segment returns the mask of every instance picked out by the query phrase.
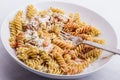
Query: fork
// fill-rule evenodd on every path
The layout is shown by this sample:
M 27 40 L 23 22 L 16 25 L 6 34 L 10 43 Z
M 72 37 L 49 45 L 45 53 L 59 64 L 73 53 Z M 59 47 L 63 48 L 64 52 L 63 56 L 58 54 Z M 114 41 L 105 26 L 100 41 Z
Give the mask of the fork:
M 120 50 L 115 48 L 110 48 L 109 46 L 105 46 L 91 41 L 85 40 L 84 40 L 80 37 L 73 36 L 70 34 L 63 31 L 60 31 L 60 35 L 64 37 L 62 38 L 66 40 L 71 40 L 72 42 L 73 43 L 77 45 L 84 44 L 85 44 L 98 48 L 112 53 L 120 55 Z

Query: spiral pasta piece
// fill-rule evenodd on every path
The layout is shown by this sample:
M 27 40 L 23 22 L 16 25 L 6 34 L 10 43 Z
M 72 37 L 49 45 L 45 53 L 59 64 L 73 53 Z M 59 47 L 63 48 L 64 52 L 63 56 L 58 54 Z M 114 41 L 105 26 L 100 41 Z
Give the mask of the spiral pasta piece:
M 77 64 L 73 63 L 69 65 L 69 71 L 66 73 L 70 75 L 73 74 L 81 73 L 83 70 L 83 65 L 81 64 Z
M 23 11 L 21 10 L 19 10 L 16 15 L 15 17 L 23 18 Z
M 16 18 L 14 22 L 14 23 L 16 27 L 17 32 L 18 31 L 22 31 L 22 24 L 19 18 Z
M 90 26 L 84 26 L 86 27 L 78 28 L 76 31 L 77 33 L 82 34 L 86 33 L 91 31 L 92 27 Z
M 88 45 L 84 45 L 84 50 L 83 48 L 82 53 L 85 53 L 90 51 L 94 49 L 95 47 Z
M 36 59 L 29 59 L 25 60 L 25 63 L 29 66 L 35 69 L 39 69 L 39 67 L 42 63 L 43 61 L 39 59 L 35 58 Z
M 81 56 L 81 57 L 86 59 L 87 58 L 91 57 L 92 56 L 98 58 L 102 51 L 99 49 L 96 48 L 84 54 L 79 55 Z
M 92 29 L 90 33 L 88 33 L 89 35 L 96 36 L 100 35 L 101 33 L 97 28 L 93 27 L 92 28 Z
M 62 56 L 64 53 L 63 49 L 62 49 L 58 46 L 54 45 L 54 46 L 53 50 L 60 53 Z
M 78 57 L 78 54 L 76 50 L 73 50 L 67 49 L 65 50 L 64 51 L 64 56 L 66 54 L 70 54 L 68 55 L 72 58 L 70 59 L 74 59 Z
M 65 25 L 66 28 L 70 28 L 74 29 L 79 28 L 79 25 L 73 22 L 74 21 L 70 19 Z
M 101 44 L 105 44 L 105 40 L 97 38 L 92 38 L 91 41 Z
M 17 50 L 17 54 L 18 52 L 17 56 L 19 59 L 23 61 L 29 59 L 32 55 L 37 54 L 39 54 L 39 50 L 37 48 L 33 47 L 28 48 L 26 47 L 18 47 Z
M 21 54 L 28 50 L 30 48 L 26 47 L 19 47 L 16 49 L 17 53 L 17 54 Z
M 74 13 L 70 13 L 69 15 L 70 19 L 72 19 L 73 22 L 79 24 L 80 22 L 80 14 L 78 13 L 72 14 Z
M 56 25 L 52 25 L 52 32 L 53 32 L 58 35 L 59 35 L 61 30 L 59 26 L 60 25 L 54 24 Z
M 28 59 L 29 57 L 27 54 L 23 53 L 19 54 L 16 56 L 22 61 L 24 61 Z
M 83 34 L 78 34 L 78 37 L 80 37 L 84 40 L 90 40 L 91 39 L 91 35 Z
M 74 47 L 72 45 L 68 45 L 68 44 L 60 40 L 54 39 L 53 38 L 53 43 L 57 45 L 62 48 L 70 49 Z
M 17 47 L 22 47 L 24 44 L 24 40 L 23 42 L 24 38 L 23 33 L 21 32 L 19 32 L 16 39 L 17 41 Z
M 100 35 L 100 31 L 94 27 L 93 27 L 89 25 L 86 26 L 81 28 L 79 28 L 75 31 L 80 34 L 87 34 L 92 36 L 96 36 Z
M 9 23 L 10 27 L 10 34 L 11 38 L 12 36 L 16 36 L 16 28 L 14 24 L 14 21 L 12 21 Z
M 11 38 L 10 36 L 9 43 L 10 41 L 10 45 L 13 49 L 14 48 L 17 46 L 16 37 L 12 36 Z
M 52 60 L 49 62 L 48 71 L 49 73 L 56 74 L 63 74 L 63 72 L 60 68 L 56 61 Z
M 56 60 L 60 66 L 61 69 L 65 72 L 67 72 L 68 68 L 67 70 L 67 65 L 64 60 L 62 56 L 57 52 L 56 53 L 55 51 L 54 56 Z
M 16 39 L 16 35 L 17 33 L 16 28 L 14 24 L 14 21 L 12 21 L 9 23 L 10 27 L 10 37 L 9 42 L 10 40 L 10 46 L 14 48 L 17 46 Z
M 50 7 L 50 10 L 55 13 L 64 14 L 64 11 L 58 8 Z
M 71 61 L 71 56 L 69 54 L 65 54 L 64 57 L 64 61 L 65 59 L 66 63 L 70 63 Z
M 51 60 L 50 56 L 45 52 L 43 51 L 39 51 L 40 57 L 42 58 L 46 65 L 49 65 L 49 61 Z
M 33 17 L 38 13 L 36 8 L 31 4 L 32 5 L 28 5 L 27 10 L 27 15 L 26 13 L 27 18 L 31 19 Z
M 22 31 L 22 21 L 23 15 L 23 11 L 18 11 L 18 12 L 15 17 L 14 20 L 14 25 L 16 28 L 17 33 L 19 32 L 17 31 Z
M 41 11 L 39 12 L 39 16 L 44 16 L 48 14 L 48 11 L 46 10 Z
M 76 46 L 76 51 L 80 53 L 82 53 L 82 50 L 84 50 L 84 46 L 86 45 L 83 44 L 79 45 L 77 48 Z

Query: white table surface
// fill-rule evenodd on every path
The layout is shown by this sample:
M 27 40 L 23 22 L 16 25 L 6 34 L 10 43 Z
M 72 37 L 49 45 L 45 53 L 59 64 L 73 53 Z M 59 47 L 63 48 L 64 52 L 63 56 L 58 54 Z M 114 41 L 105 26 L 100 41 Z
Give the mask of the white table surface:
M 68 1 L 74 3 L 79 4 L 88 8 L 98 13 L 104 17 L 114 28 L 117 34 L 118 40 L 120 41 L 120 37 L 119 35 L 120 33 L 120 1 L 118 0 L 66 0 L 66 3 Z M 4 48 L 0 39 L 0 80 L 50 80 L 47 78 L 45 78 L 34 74 L 26 70 L 20 66 L 9 56 L 7 52 Z M 76 80 L 120 80 L 120 56 L 116 55 L 117 56 L 114 56 L 110 63 L 109 63 L 103 68 L 97 72 L 91 75 L 84 78 L 78 79 Z M 11 12 L 22 6 L 23 6 L 29 3 L 35 2 L 39 2 L 42 0 L 0 0 L 0 25 L 1 27 L 2 23 L 7 15 Z M 118 48 L 120 49 L 120 44 L 118 41 Z M 65 0 L 58 0 L 60 1 L 65 1 Z

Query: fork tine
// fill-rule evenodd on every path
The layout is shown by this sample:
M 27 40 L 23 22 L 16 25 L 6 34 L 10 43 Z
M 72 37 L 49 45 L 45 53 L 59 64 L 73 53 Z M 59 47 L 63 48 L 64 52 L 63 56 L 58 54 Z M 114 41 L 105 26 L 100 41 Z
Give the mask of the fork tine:
M 63 38 L 68 39 L 68 36 L 64 35 L 66 34 L 61 33 L 59 34 L 63 36 Z
M 72 36 L 70 34 L 63 31 L 60 32 L 68 36 Z
M 63 31 L 61 31 L 59 32 L 69 37 L 70 38 L 74 38 L 74 36 L 70 34 Z
M 83 39 L 80 37 L 73 36 L 70 34 L 63 31 L 60 31 L 60 35 L 62 35 L 63 39 L 68 40 L 70 40 L 74 43 L 78 45 L 79 44 L 83 42 Z M 79 41 L 79 42 L 78 43 L 78 41 Z
M 75 37 L 70 34 L 63 31 L 60 32 L 60 33 L 63 37 L 64 38 L 68 40 L 73 40 L 74 38 Z

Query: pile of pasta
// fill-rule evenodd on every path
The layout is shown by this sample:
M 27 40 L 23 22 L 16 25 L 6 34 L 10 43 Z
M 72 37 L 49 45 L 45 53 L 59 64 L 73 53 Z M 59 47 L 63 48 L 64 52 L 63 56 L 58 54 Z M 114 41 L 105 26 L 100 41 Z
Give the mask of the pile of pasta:
M 49 9 L 40 11 L 33 5 L 31 4 L 27 6 L 26 13 L 21 10 L 17 12 L 17 13 L 13 19 L 13 20 L 10 21 L 10 37 L 9 42 L 10 40 L 10 46 L 16 50 L 16 56 L 24 63 L 30 67 L 40 71 L 52 74 L 67 75 L 79 74 L 80 73 L 93 62 L 99 57 L 102 52 L 102 50 L 88 45 L 84 44 L 77 45 L 72 43 L 72 41 L 64 39 L 63 35 L 62 37 L 60 31 L 64 31 L 74 36 L 76 36 L 80 37 L 84 40 L 87 40 L 102 44 L 104 44 L 104 40 L 97 37 L 102 33 L 98 30 L 98 29 L 91 25 L 89 25 L 84 22 L 80 20 L 80 16 L 79 13 L 71 13 L 68 15 L 66 15 L 64 11 L 62 9 L 51 7 Z

